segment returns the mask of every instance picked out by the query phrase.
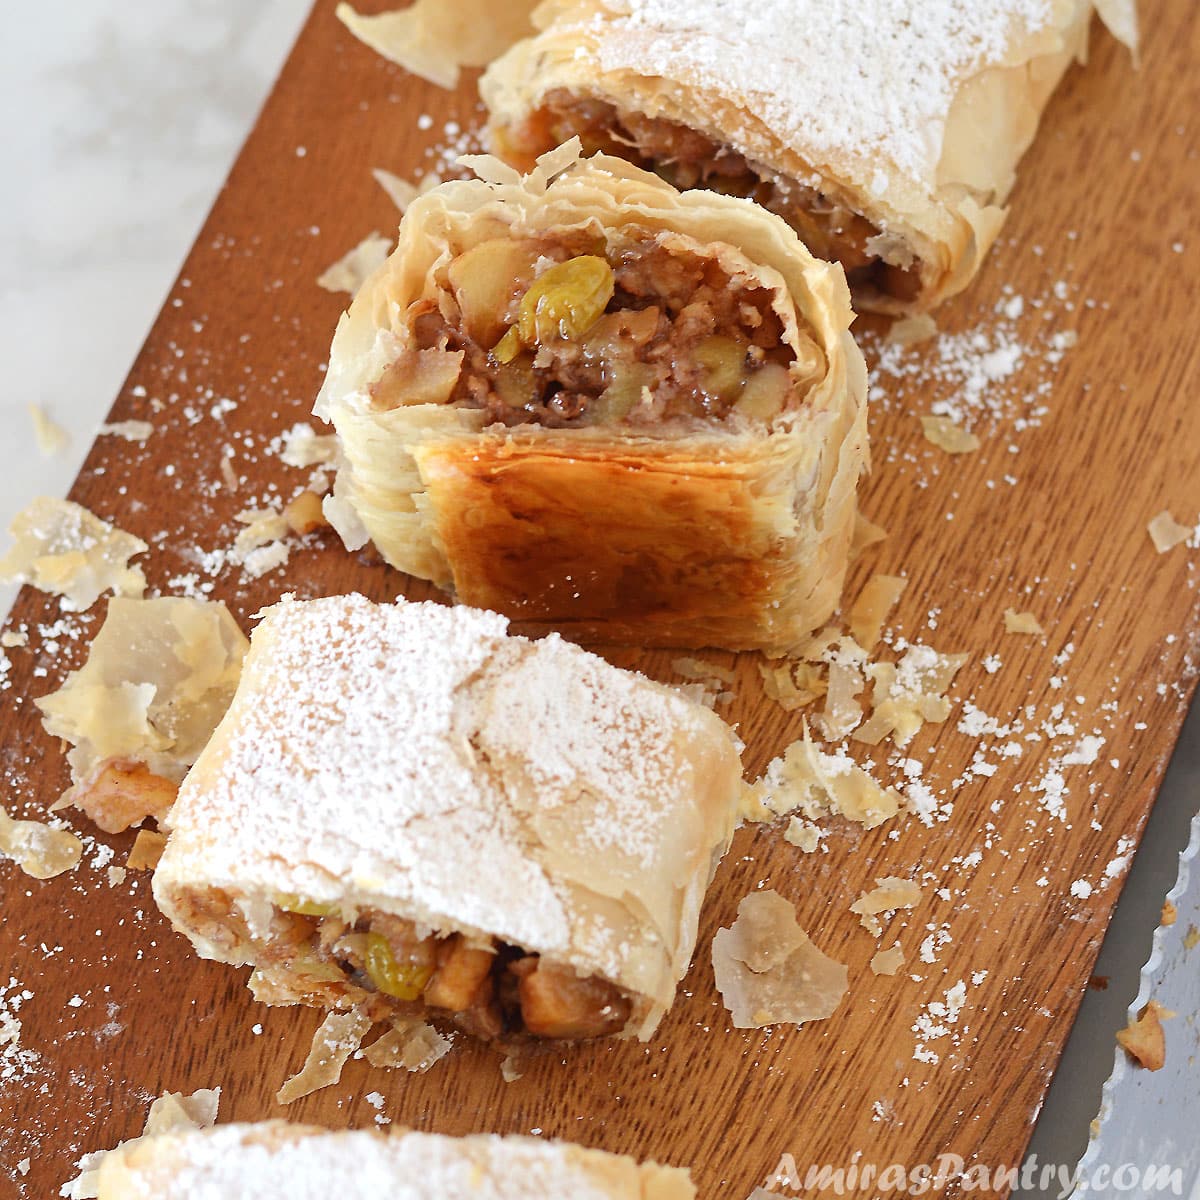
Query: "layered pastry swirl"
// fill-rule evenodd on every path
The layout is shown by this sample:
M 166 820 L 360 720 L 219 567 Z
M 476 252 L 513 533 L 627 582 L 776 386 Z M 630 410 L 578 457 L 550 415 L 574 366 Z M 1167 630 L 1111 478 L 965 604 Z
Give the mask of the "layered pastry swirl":
M 587 638 L 638 643 L 785 650 L 823 622 L 838 604 L 855 514 L 857 481 L 866 464 L 865 368 L 848 330 L 852 317 L 842 271 L 814 259 L 783 220 L 748 201 L 701 191 L 685 193 L 622 160 L 603 156 L 581 161 L 577 142 L 556 150 L 524 177 L 488 158 L 473 163 L 483 178 L 444 184 L 408 208 L 394 255 L 359 294 L 338 328 L 317 413 L 338 429 L 345 459 L 329 511 L 351 546 L 371 538 L 391 565 L 450 590 L 463 602 Z

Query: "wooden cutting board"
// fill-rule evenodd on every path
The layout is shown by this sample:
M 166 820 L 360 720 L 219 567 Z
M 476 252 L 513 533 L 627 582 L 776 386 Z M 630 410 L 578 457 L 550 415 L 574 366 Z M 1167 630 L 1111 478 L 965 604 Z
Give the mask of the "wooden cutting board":
M 54 1196 L 82 1152 L 137 1134 L 154 1094 L 221 1085 L 223 1121 L 286 1117 L 345 1127 L 390 1121 L 437 1132 L 534 1132 L 693 1167 L 703 1197 L 747 1197 L 791 1153 L 802 1177 L 808 1164 L 929 1164 L 942 1152 L 990 1167 L 1019 1163 L 1180 726 L 1195 678 L 1197 554 L 1184 546 L 1156 555 L 1145 525 L 1162 508 L 1193 522 L 1200 507 L 1200 434 L 1195 423 L 1200 254 L 1192 213 L 1200 183 L 1194 117 L 1200 110 L 1200 11 L 1191 0 L 1163 0 L 1149 18 L 1141 70 L 1099 29 L 1088 68 L 1071 70 L 1024 165 L 1004 239 L 973 289 L 938 315 L 943 339 L 904 356 L 909 375 L 880 374 L 872 422 L 875 469 L 863 488 L 864 510 L 891 535 L 855 566 L 850 595 L 876 570 L 910 578 L 893 624 L 898 635 L 973 657 L 954 686 L 955 714 L 906 750 L 946 819 L 905 817 L 874 830 L 834 829 L 823 852 L 805 855 L 773 829 L 745 828 L 718 876 L 704 914 L 698 956 L 673 1012 L 651 1044 L 592 1045 L 545 1057 L 505 1084 L 495 1055 L 464 1040 L 425 1076 L 348 1066 L 341 1084 L 281 1111 L 272 1095 L 305 1056 L 318 1015 L 255 1005 L 239 971 L 198 961 L 155 913 L 145 874 L 108 886 L 104 845 L 122 862 L 133 835 L 98 840 L 76 873 L 40 884 L 1 864 L 0 989 L 11 978 L 33 995 L 19 1007 L 21 1052 L 6 1048 L 0 1085 L 0 1194 Z M 445 123 L 478 124 L 473 80 L 452 96 L 408 76 L 352 40 L 320 0 L 115 405 L 113 420 L 150 419 L 156 431 L 144 447 L 105 437 L 92 452 L 71 496 L 153 545 L 144 560 L 153 586 L 178 593 L 187 574 L 208 580 L 195 552 L 229 546 L 235 512 L 300 489 L 308 473 L 282 466 L 270 443 L 309 412 L 342 300 L 314 286 L 321 271 L 371 230 L 392 231 L 396 214 L 369 169 L 418 178 L 446 142 Z M 851 991 L 833 1018 L 797 1030 L 733 1031 L 714 988 L 708 943 L 745 894 L 764 884 L 792 899 L 815 942 L 850 967 Z M 43 734 L 33 702 L 82 661 L 103 609 L 61 621 L 56 601 L 25 591 L 10 624 L 30 631 L 29 648 L 12 650 L 1 750 L 7 808 L 37 816 L 67 784 L 62 752 Z M 241 622 L 286 589 L 306 596 L 357 589 L 379 599 L 432 592 L 326 539 L 295 550 L 286 569 L 245 586 L 234 568 L 212 579 Z M 847 908 L 880 875 L 918 878 L 922 902 L 893 921 L 907 961 L 897 978 L 875 977 L 866 965 L 878 946 Z M 742 655 L 727 717 L 739 723 L 754 773 L 799 735 L 802 720 L 763 697 L 755 655 Z M 937 396 L 971 408 L 982 448 L 953 458 L 923 440 L 918 418 Z M 673 653 L 620 650 L 611 659 L 671 681 Z M 1004 609 L 1033 610 L 1048 632 L 1044 639 L 1004 635 Z M 1016 729 L 996 737 L 958 731 L 968 703 Z M 904 777 L 883 746 L 867 753 L 879 778 Z M 244 483 L 222 488 L 220 459 L 229 447 Z M 981 747 L 993 767 L 954 786 Z

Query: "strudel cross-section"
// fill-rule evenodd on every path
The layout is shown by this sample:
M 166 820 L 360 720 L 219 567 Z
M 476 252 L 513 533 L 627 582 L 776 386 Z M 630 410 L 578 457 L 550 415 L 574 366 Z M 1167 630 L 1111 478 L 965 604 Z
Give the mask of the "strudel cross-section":
M 445 184 L 409 206 L 392 259 L 364 286 L 338 328 L 317 414 L 335 424 L 345 461 L 326 509 L 352 548 L 370 538 L 391 565 L 450 590 L 463 602 L 589 640 L 785 651 L 826 620 L 838 604 L 855 517 L 857 481 L 866 464 L 865 368 L 849 331 L 852 314 L 842 270 L 814 259 L 783 220 L 748 201 L 699 191 L 683 195 L 656 177 L 616 158 L 579 159 L 578 143 L 558 149 L 525 178 L 491 159 L 472 160 L 483 178 Z
M 519 167 L 576 134 L 587 149 L 615 153 L 658 171 L 682 188 L 706 187 L 754 199 L 788 219 L 815 254 L 844 264 L 858 307 L 894 312 L 928 309 L 964 288 L 975 274 L 1001 226 L 1019 160 L 1032 141 L 1048 99 L 1071 62 L 1085 57 L 1093 11 L 1098 10 L 1120 38 L 1136 46 L 1135 0 L 689 0 L 556 0 L 534 13 L 540 31 L 494 63 L 482 82 L 496 152 Z
M 254 634 L 240 686 L 222 725 L 183 783 L 153 887 L 160 908 L 204 957 L 252 966 L 251 987 L 265 1002 L 359 1009 L 376 1020 L 439 1016 L 484 1039 L 517 1046 L 524 1040 L 651 1036 L 689 966 L 704 892 L 734 828 L 741 780 L 738 746 L 729 727 L 704 706 L 551 636 L 538 642 L 508 636 L 500 615 L 429 603 L 380 606 L 353 596 L 282 604 L 267 612 Z

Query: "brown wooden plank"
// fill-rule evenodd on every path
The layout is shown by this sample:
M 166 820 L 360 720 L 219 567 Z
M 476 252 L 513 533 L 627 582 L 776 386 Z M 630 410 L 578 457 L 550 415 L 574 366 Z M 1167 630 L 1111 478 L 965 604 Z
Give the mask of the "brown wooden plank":
M 1192 412 L 1200 371 L 1194 325 L 1200 255 L 1188 218 L 1200 178 L 1189 120 L 1200 107 L 1200 14 L 1190 0 L 1167 0 L 1153 11 L 1140 73 L 1107 36 L 1097 34 L 1091 65 L 1071 71 L 1026 162 L 1005 239 L 974 289 L 938 318 L 951 332 L 987 322 L 1006 285 L 1028 300 L 1019 331 L 1077 329 L 1080 340 L 1056 368 L 1033 356 L 1006 388 L 1052 382 L 1041 426 L 1021 432 L 1000 420 L 977 455 L 950 460 L 922 441 L 915 416 L 929 405 L 921 386 L 891 388 L 872 416 L 877 468 L 865 487 L 865 510 L 892 534 L 856 568 L 853 588 L 877 568 L 910 575 L 896 626 L 910 638 L 974 654 L 954 692 L 1004 720 L 1030 704 L 1042 721 L 1057 703 L 1107 740 L 1095 766 L 1068 768 L 1068 825 L 1046 816 L 1033 789 L 1065 742 L 1027 742 L 1024 754 L 958 790 L 950 820 L 831 836 L 828 853 L 805 857 L 773 831 L 744 830 L 719 875 L 704 915 L 701 949 L 675 1010 L 650 1045 L 590 1046 L 541 1059 L 515 1084 L 502 1083 L 495 1055 L 464 1042 L 425 1077 L 348 1068 L 343 1084 L 293 1105 L 286 1115 L 336 1126 L 371 1124 L 373 1090 L 394 1123 L 449 1132 L 530 1130 L 693 1167 L 704 1196 L 747 1196 L 789 1151 L 799 1163 L 923 1163 L 947 1151 L 979 1164 L 1018 1163 L 1118 894 L 1123 870 L 1104 876 L 1122 837 L 1139 837 L 1191 694 L 1197 645 L 1196 558 L 1183 548 L 1155 556 L 1144 526 L 1164 506 L 1191 520 L 1200 508 L 1200 443 Z M 108 438 L 91 453 L 72 497 L 153 543 L 147 571 L 156 587 L 198 569 L 192 552 L 228 546 L 235 513 L 276 487 L 289 496 L 305 479 L 266 451 L 273 437 L 308 413 L 341 302 L 313 286 L 319 271 L 370 230 L 394 226 L 393 211 L 368 169 L 418 174 L 447 120 L 477 120 L 470 84 L 453 97 L 406 76 L 351 40 L 320 1 L 116 403 L 113 419 L 150 418 L 158 430 L 144 449 Z M 79 1153 L 137 1133 L 152 1094 L 221 1084 L 223 1120 L 281 1116 L 271 1096 L 304 1057 L 317 1015 L 256 1006 L 237 971 L 197 961 L 154 911 L 145 876 L 111 889 L 97 867 L 41 885 L 3 866 L 0 987 L 12 976 L 34 995 L 21 1007 L 22 1044 L 37 1057 L 0 1082 L 0 1172 L 25 1196 L 55 1195 Z M 831 1020 L 801 1030 L 731 1031 L 713 986 L 707 940 L 760 882 L 795 900 L 816 942 L 851 965 L 851 997 Z M 14 650 L 0 758 L 9 808 L 37 814 L 60 793 L 67 774 L 31 703 L 81 660 L 102 608 L 55 637 L 56 604 L 25 592 L 11 622 L 32 629 L 29 649 Z M 330 543 L 295 552 L 288 570 L 243 587 L 233 572 L 214 588 L 243 620 L 285 588 L 305 596 L 356 589 L 378 598 L 432 593 Z M 846 907 L 878 875 L 934 875 L 901 934 L 909 965 L 898 979 L 874 978 L 866 968 L 875 945 Z M 799 734 L 800 719 L 762 699 L 754 655 L 738 661 L 737 719 L 755 772 Z M 977 746 L 951 724 L 925 730 L 912 748 L 935 791 L 960 775 Z M 952 1034 L 928 1043 L 940 1063 L 913 1060 L 917 1016 L 961 978 L 968 998 Z M 1051 634 L 1045 642 L 1001 635 L 1006 606 L 1034 609 Z M 624 651 L 611 659 L 669 679 L 672 653 Z M 234 446 L 248 483 L 234 495 L 217 486 L 223 446 Z M 951 939 L 928 964 L 916 955 L 922 938 L 945 923 Z M 1070 895 L 1077 879 L 1094 883 L 1090 898 Z M 1004 660 L 994 675 L 980 665 L 990 651 Z M 12 1167 L 28 1155 L 33 1168 L 18 1181 Z M 1075 649 L 1065 666 L 1052 660 L 1069 641 Z M 110 839 L 121 862 L 131 837 Z

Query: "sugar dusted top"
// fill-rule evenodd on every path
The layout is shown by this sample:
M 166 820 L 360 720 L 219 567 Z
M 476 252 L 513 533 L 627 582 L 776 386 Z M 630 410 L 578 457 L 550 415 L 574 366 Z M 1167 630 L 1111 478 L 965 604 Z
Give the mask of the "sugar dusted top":
M 493 613 L 428 604 L 375 605 L 359 596 L 280 605 L 267 614 L 255 635 L 241 686 L 226 721 L 184 785 L 172 818 L 172 837 L 154 881 L 160 900 L 178 886 L 227 887 L 234 894 L 289 893 L 384 907 L 439 925 L 477 930 L 612 976 L 627 975 L 633 959 L 652 976 L 689 948 L 679 930 L 686 894 L 705 885 L 711 855 L 727 838 L 740 772 L 727 727 L 708 710 L 554 637 L 538 642 L 506 637 L 506 621 Z
M 930 187 L 934 184 L 945 123 L 959 82 L 983 67 L 1003 61 L 1017 39 L 1045 28 L 1052 16 L 1050 0 L 791 0 L 604 0 L 618 16 L 601 42 L 600 61 L 604 70 L 634 70 L 641 74 L 696 83 L 745 108 L 748 125 L 763 123 L 820 169 L 833 160 L 879 157 L 912 180 Z

